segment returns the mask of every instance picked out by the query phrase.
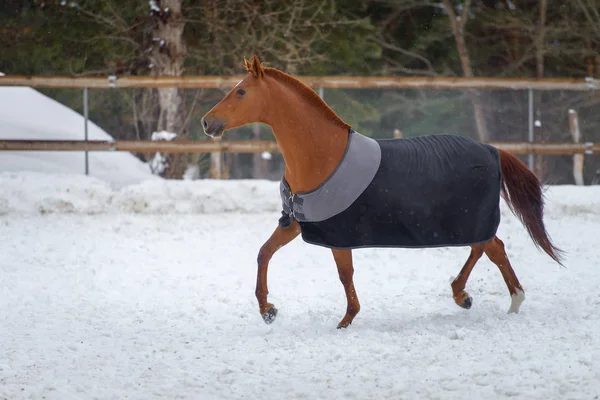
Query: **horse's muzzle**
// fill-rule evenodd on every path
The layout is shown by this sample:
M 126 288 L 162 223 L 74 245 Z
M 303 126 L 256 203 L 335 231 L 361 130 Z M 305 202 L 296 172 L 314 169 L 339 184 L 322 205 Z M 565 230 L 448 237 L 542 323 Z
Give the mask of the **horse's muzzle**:
M 214 138 L 221 137 L 223 134 L 225 126 L 224 122 L 216 118 L 208 117 L 204 117 L 201 121 L 202 126 L 205 134 L 209 136 Z

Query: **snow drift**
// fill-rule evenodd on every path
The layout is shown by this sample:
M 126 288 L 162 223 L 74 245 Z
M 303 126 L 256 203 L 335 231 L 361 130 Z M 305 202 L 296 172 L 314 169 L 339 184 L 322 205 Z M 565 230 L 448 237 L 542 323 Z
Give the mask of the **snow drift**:
M 21 213 L 30 214 L 49 213 L 102 214 L 106 213 L 179 214 L 212 214 L 226 212 L 258 213 L 265 212 L 276 212 L 280 210 L 279 183 L 265 180 L 197 180 L 193 181 L 179 180 L 152 180 L 116 188 L 106 181 L 96 178 L 73 174 L 47 174 L 32 172 L 0 173 L 0 214 L 10 214 Z M 547 199 L 546 213 L 554 215 L 596 213 L 600 208 L 600 186 L 577 187 L 573 186 L 556 186 L 548 188 L 546 195 Z M 504 213 L 507 208 L 502 204 Z
M 280 210 L 279 187 L 277 182 L 254 180 L 233 180 L 229 181 L 209 180 L 152 180 L 117 188 L 105 181 L 96 178 L 73 174 L 46 174 L 34 172 L 0 172 L 0 185 L 3 189 L 0 193 L 0 215 L 5 214 L 73 213 L 79 214 L 128 213 L 161 214 L 167 213 L 184 214 L 209 214 L 234 211 L 252 213 L 276 211 Z
M 84 140 L 84 119 L 80 114 L 31 88 L 23 87 L 0 87 L 0 139 L 45 140 Z M 84 152 L 34 152 L 0 152 L 0 171 L 32 171 L 48 173 L 75 173 L 84 174 Z M 89 156 L 90 174 L 118 186 L 149 180 L 158 180 L 156 176 L 152 175 L 148 166 L 129 153 L 117 152 L 90 152 Z M 112 137 L 93 122 L 88 122 L 88 136 L 90 140 L 102 140 L 113 141 Z

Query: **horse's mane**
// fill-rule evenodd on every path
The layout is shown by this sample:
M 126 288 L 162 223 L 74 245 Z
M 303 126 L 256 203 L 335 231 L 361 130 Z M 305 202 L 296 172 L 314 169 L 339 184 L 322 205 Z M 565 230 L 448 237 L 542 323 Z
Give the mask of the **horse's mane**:
M 279 70 L 272 68 L 262 68 L 265 74 L 277 80 L 294 88 L 310 103 L 323 112 L 323 114 L 331 119 L 337 124 L 344 128 L 349 129 L 352 127 L 341 119 L 318 94 L 311 88 L 299 80 Z

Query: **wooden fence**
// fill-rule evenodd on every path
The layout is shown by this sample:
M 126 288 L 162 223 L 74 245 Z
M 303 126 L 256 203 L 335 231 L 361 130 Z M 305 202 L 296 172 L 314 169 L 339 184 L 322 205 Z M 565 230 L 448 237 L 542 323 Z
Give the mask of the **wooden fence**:
M 585 78 L 546 78 L 542 79 L 498 78 L 428 77 L 324 76 L 298 76 L 304 83 L 314 88 L 405 88 L 466 89 L 555 90 L 564 90 L 581 91 L 600 90 L 600 80 Z M 79 77 L 57 76 L 0 76 L 0 86 L 23 86 L 39 88 L 163 88 L 171 87 L 186 88 L 230 88 L 236 85 L 244 76 L 189 76 L 173 77 L 165 76 L 157 77 L 137 76 Z
M 277 143 L 270 141 L 137 141 L 118 140 L 112 142 L 104 141 L 27 140 L 0 140 L 0 151 L 112 151 L 178 153 L 248 153 L 279 152 Z M 491 142 L 490 144 L 498 148 L 516 154 L 524 155 L 529 154 L 566 155 L 600 154 L 600 144 L 588 143 L 539 143 L 517 142 Z
M 403 88 L 423 89 L 427 88 L 442 89 L 529 90 L 530 113 L 529 142 L 514 143 L 506 142 L 495 142 L 490 144 L 515 154 L 530 155 L 529 163 L 532 167 L 532 154 L 563 155 L 573 155 L 573 173 L 576 184 L 583 184 L 583 158 L 585 154 L 599 154 L 600 144 L 582 143 L 577 114 L 574 110 L 569 110 L 569 127 L 574 143 L 533 143 L 533 127 L 532 90 L 557 90 L 590 91 L 600 90 L 600 81 L 590 78 L 552 78 L 538 79 L 492 78 L 422 77 L 302 76 L 298 78 L 313 88 L 376 88 L 380 89 Z M 274 152 L 278 151 L 277 143 L 266 141 L 115 141 L 56 141 L 34 140 L 1 140 L 0 151 L 86 151 L 86 173 L 87 171 L 87 151 L 114 151 L 180 153 L 211 153 L 216 155 L 224 152 L 241 153 Z M 0 76 L 0 86 L 24 86 L 38 88 L 82 88 L 84 92 L 84 110 L 87 110 L 87 88 L 164 88 L 168 87 L 191 88 L 221 88 L 225 89 L 235 86 L 244 76 L 216 76 L 150 77 L 131 76 L 85 77 L 53 76 Z M 85 115 L 87 129 L 87 111 Z

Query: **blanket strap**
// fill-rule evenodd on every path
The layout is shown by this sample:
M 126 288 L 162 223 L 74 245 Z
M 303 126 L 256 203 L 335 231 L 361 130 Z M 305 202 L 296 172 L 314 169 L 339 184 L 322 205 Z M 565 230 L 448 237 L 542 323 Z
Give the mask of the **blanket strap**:
M 292 194 L 288 184 L 283 178 L 280 184 L 280 188 L 282 201 L 282 216 L 279 220 L 279 226 L 283 228 L 287 228 L 291 224 L 293 219 L 303 220 L 304 216 L 300 210 L 304 200 L 295 194 Z

